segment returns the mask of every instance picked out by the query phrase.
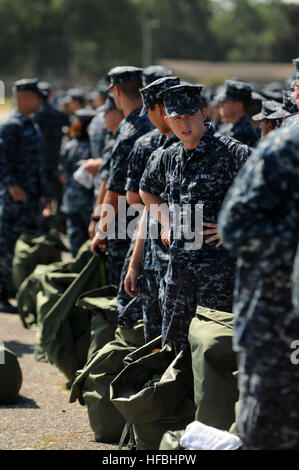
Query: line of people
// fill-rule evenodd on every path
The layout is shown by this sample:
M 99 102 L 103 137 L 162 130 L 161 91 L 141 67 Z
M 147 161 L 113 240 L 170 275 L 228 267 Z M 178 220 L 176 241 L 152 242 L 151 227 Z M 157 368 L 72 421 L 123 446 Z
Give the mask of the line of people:
M 62 149 L 59 169 L 67 176 L 60 210 L 66 213 L 67 232 L 74 257 L 89 234 L 92 252 L 96 257 L 101 249 L 107 252 L 109 283 L 118 286 L 117 305 L 119 326 L 129 328 L 142 317 L 146 344 L 162 334 L 162 346 L 170 345 L 177 354 L 190 348 L 188 337 L 190 323 L 198 306 L 224 312 L 233 312 L 235 316 L 234 343 L 239 355 L 239 381 L 242 401 L 238 421 L 241 438 L 245 448 L 297 448 L 299 432 L 295 401 L 296 383 L 294 366 L 289 360 L 291 338 L 296 339 L 296 313 L 292 299 L 292 275 L 298 240 L 298 187 L 299 59 L 294 59 L 296 72 L 291 85 L 292 91 L 275 92 L 263 89 L 257 93 L 250 84 L 230 79 L 212 96 L 202 85 L 185 82 L 162 67 L 152 66 L 145 70 L 131 66 L 115 67 L 108 72 L 100 95 L 106 98 L 97 111 L 83 105 L 74 110 L 70 130 L 71 139 Z M 49 194 L 41 184 L 40 151 L 37 145 L 39 130 L 29 116 L 38 109 L 43 89 L 33 79 L 15 83 L 19 109 L 0 128 L 0 158 L 3 162 L 1 180 L 3 215 L 0 247 L 2 300 L 8 303 L 6 294 L 8 258 L 19 235 L 36 220 L 38 196 L 46 196 L 44 211 L 49 208 Z M 281 396 L 274 398 L 278 369 L 281 374 Z M 81 94 L 72 89 L 64 104 L 68 105 Z M 8 233 L 15 233 L 9 248 L 3 242 Z M 280 413 L 276 423 L 273 416 L 278 407 Z M 92 144 L 96 132 L 98 147 Z M 30 147 L 24 155 L 24 141 Z

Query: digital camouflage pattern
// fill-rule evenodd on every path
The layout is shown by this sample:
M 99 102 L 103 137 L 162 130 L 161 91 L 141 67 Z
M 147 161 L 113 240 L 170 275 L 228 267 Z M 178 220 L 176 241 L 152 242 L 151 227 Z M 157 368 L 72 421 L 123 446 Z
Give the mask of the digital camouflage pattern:
M 239 388 L 242 398 L 237 419 L 238 434 L 242 441 L 242 448 L 253 450 L 297 450 L 299 445 L 299 420 L 298 397 L 299 366 L 291 363 L 290 359 L 291 349 L 286 355 L 286 351 L 280 352 L 278 347 L 275 353 L 267 351 L 262 353 L 256 349 L 250 349 L 240 352 L 238 361 L 239 377 Z
M 162 227 L 155 217 L 150 213 L 148 213 L 147 228 L 147 237 L 145 244 L 143 263 L 143 268 L 148 271 L 155 271 L 156 275 L 162 277 L 165 275 L 169 260 L 169 250 L 162 243 L 160 235 L 161 229 Z M 150 167 L 155 159 L 160 159 L 163 152 L 174 144 L 178 142 L 178 138 L 173 134 L 169 139 L 165 140 L 163 144 L 158 149 L 153 152 L 147 165 Z M 167 197 L 164 197 L 164 193 L 161 193 L 160 196 L 166 204 L 167 202 Z M 154 236 L 158 234 L 158 239 Z
M 185 150 L 181 142 L 174 144 L 162 154 L 160 158 L 153 160 L 144 173 L 140 185 L 141 189 L 156 195 L 164 194 L 169 205 L 172 228 L 174 219 L 173 208 L 175 204 L 179 206 L 182 214 L 189 210 L 190 219 L 186 218 L 184 224 L 179 223 L 177 227 L 179 233 L 193 232 L 195 227 L 196 207 L 203 207 L 203 218 L 205 222 L 216 223 L 218 214 L 224 198 L 234 178 L 250 152 L 249 148 L 231 139 L 222 139 L 215 136 L 212 126 L 207 125 L 207 129 L 197 148 L 191 151 Z M 163 304 L 163 344 L 171 342 L 179 349 L 186 346 L 189 324 L 195 312 L 197 304 L 224 311 L 231 311 L 233 285 L 235 265 L 234 261 L 223 247 L 215 248 L 215 244 L 196 243 L 193 249 L 186 249 L 185 243 L 192 243 L 183 237 L 175 239 L 172 231 L 170 242 L 170 259 L 165 279 L 166 283 Z
M 112 156 L 109 177 L 107 185 L 107 189 L 120 194 L 125 195 L 126 193 L 125 186 L 128 167 L 130 159 L 129 155 L 137 139 L 141 136 L 153 129 L 153 127 L 147 116 L 138 117 L 142 108 L 140 106 L 130 113 L 130 115 L 120 123 L 116 136 L 115 143 L 112 152 Z
M 89 141 L 75 138 L 69 141 L 61 151 L 61 161 L 59 167 L 61 172 L 66 176 L 67 180 L 64 190 L 61 211 L 66 214 L 66 222 L 67 234 L 69 238 L 73 257 L 75 257 L 82 244 L 88 239 L 88 229 L 90 218 L 93 208 L 93 200 L 94 196 L 92 188 L 88 189 L 76 181 L 73 177 L 74 172 L 78 169 L 79 165 L 82 160 L 86 160 L 91 157 L 90 150 Z
M 125 187 L 126 183 L 126 178 L 129 162 L 129 155 L 135 143 L 138 138 L 151 130 L 152 126 L 147 116 L 139 117 L 141 107 L 138 107 L 125 119 L 121 122 L 116 133 L 114 145 L 112 149 L 109 173 L 106 189 L 117 193 L 125 197 L 126 191 Z M 124 240 L 119 237 L 119 224 L 127 228 L 129 223 L 135 218 L 124 214 L 120 220 L 118 213 L 115 222 L 115 238 L 107 236 L 108 242 L 108 264 L 113 270 L 112 278 L 118 279 L 117 285 L 119 284 L 121 275 L 121 269 L 125 259 L 126 254 L 130 246 L 131 239 L 127 236 Z M 128 206 L 125 200 L 125 207 L 127 211 Z
M 143 273 L 141 281 L 141 288 L 142 310 L 144 326 L 144 334 L 146 343 L 160 336 L 162 331 L 162 322 L 161 295 L 163 295 L 163 282 L 166 268 L 163 273 L 162 265 L 159 271 L 154 271 L 143 269 Z
M 138 81 L 142 82 L 142 75 L 143 69 L 137 67 L 131 66 L 118 66 L 113 68 L 108 72 L 107 77 L 107 91 L 115 85 L 126 83 L 132 81 Z
M 252 120 L 256 121 L 260 121 L 264 119 L 275 119 L 275 118 L 269 116 L 273 114 L 273 112 L 274 112 L 280 108 L 280 104 L 277 102 L 273 100 L 264 100 L 263 99 L 262 104 L 261 112 L 253 116 L 252 115 Z
M 238 256 L 237 275 L 234 299 L 234 311 L 236 315 L 234 345 L 237 350 L 246 348 L 276 351 L 278 347 L 282 349 L 289 348 L 290 334 L 292 330 L 288 313 L 292 311 L 291 290 L 291 274 L 298 241 L 299 215 L 298 207 L 299 197 L 299 142 L 298 125 L 276 131 L 263 140 L 241 171 L 229 192 L 223 206 L 219 219 L 221 235 L 226 248 Z
M 166 111 L 167 116 L 171 118 L 180 115 L 188 114 L 192 114 L 196 113 L 199 109 L 202 102 L 201 97 L 201 93 L 203 86 L 201 85 L 184 84 L 180 84 L 168 88 L 164 91 L 161 92 L 159 96 L 163 100 Z
M 220 230 L 226 247 L 238 256 L 234 303 L 235 323 L 234 346 L 239 352 L 239 387 L 242 398 L 238 419 L 238 431 L 246 449 L 297 449 L 299 444 L 298 399 L 298 385 L 299 371 L 297 362 L 292 362 L 292 342 L 299 339 L 298 314 L 292 304 L 292 277 L 293 265 L 298 243 L 299 215 L 299 126 L 294 126 L 277 130 L 264 139 L 241 171 L 228 194 L 219 217 Z
M 132 299 L 126 292 L 124 288 L 124 280 L 127 273 L 129 264 L 131 259 L 135 244 L 137 233 L 138 228 L 137 226 L 133 236 L 129 248 L 127 250 L 123 264 L 121 268 L 121 272 L 117 297 L 118 325 L 124 328 L 132 328 L 136 321 L 142 318 L 142 314 L 141 297 Z M 139 278 L 142 278 L 142 268 L 140 273 Z M 140 280 L 138 278 L 138 285 L 140 284 Z M 135 302 L 131 301 L 135 299 Z
M 294 264 L 293 275 L 293 302 L 295 309 L 295 314 L 299 315 L 298 314 L 299 310 L 299 244 L 298 247 L 297 252 Z
M 293 58 L 292 62 L 295 69 L 297 75 L 298 74 L 299 76 L 299 57 L 294 59 Z
M 144 245 L 143 268 L 143 275 L 141 281 L 141 290 L 144 331 L 145 337 L 147 342 L 161 335 L 162 327 L 162 301 L 164 290 L 164 278 L 169 262 L 169 249 L 162 244 L 160 233 L 162 227 L 155 217 L 149 211 L 147 214 L 147 237 Z M 153 152 L 147 165 L 150 166 L 153 160 L 160 157 L 164 150 L 179 140 L 173 134 L 170 138 L 164 141 L 163 145 Z M 166 204 L 166 199 L 163 198 L 163 193 L 160 196 Z
M 159 130 L 155 128 L 138 138 L 135 143 L 129 155 L 129 162 L 127 172 L 125 190 L 133 192 L 139 194 L 139 183 L 145 168 L 152 153 L 159 147 L 164 143 L 165 137 Z
M 40 229 L 41 208 L 39 197 L 48 195 L 48 187 L 45 174 L 44 157 L 42 149 L 43 141 L 41 132 L 37 124 L 32 119 L 27 119 L 18 111 L 13 111 L 0 125 L 0 288 L 9 287 L 11 283 L 12 265 L 15 244 L 19 236 L 23 233 L 37 233 Z M 19 185 L 24 191 L 26 195 L 26 202 L 14 202 L 8 190 L 10 185 Z
M 299 125 L 299 112 L 296 113 L 283 119 L 282 127 L 297 126 Z
M 142 81 L 148 85 L 149 84 L 160 78 L 166 77 L 170 77 L 171 76 L 173 72 L 168 68 L 164 66 L 158 65 L 151 65 L 143 69 L 142 76 Z
M 248 83 L 237 80 L 233 80 L 227 79 L 229 80 L 225 80 L 224 86 L 224 90 L 217 96 L 218 102 L 221 102 L 233 99 L 237 99 L 239 98 L 243 99 L 245 98 L 249 99 L 251 98 L 253 89 L 251 85 Z
M 65 126 L 69 126 L 69 119 L 67 115 L 55 108 L 47 102 L 44 102 L 39 112 L 34 115 L 34 119 L 38 124 L 42 132 L 44 140 L 45 170 L 49 187 L 49 194 L 53 197 L 57 198 L 57 192 L 62 192 L 61 184 L 58 178 L 58 169 L 60 149 L 63 133 L 62 128 Z
M 247 145 L 254 148 L 259 140 L 259 136 L 258 133 L 255 129 L 251 123 L 249 118 L 247 116 L 243 116 L 234 124 L 230 126 L 221 129 L 221 133 L 226 136 L 231 137 L 237 140 L 242 143 Z M 216 134 L 220 136 L 220 132 Z
M 283 103 L 282 105 L 280 104 L 279 108 L 273 113 L 269 116 L 269 119 L 281 119 L 289 116 L 297 111 L 297 106 L 293 103 L 290 91 L 283 90 L 282 95 L 283 93 Z
M 115 138 L 111 132 L 107 132 L 105 137 L 105 141 L 103 149 L 102 149 L 100 157 L 102 158 L 102 162 L 97 173 L 94 178 L 94 201 L 96 201 L 97 196 L 100 185 L 103 180 L 108 180 L 112 153 L 112 149 L 115 142 Z
M 104 147 L 106 135 L 108 131 L 104 128 L 104 112 L 98 112 L 93 118 L 90 123 L 88 127 L 88 132 L 90 145 L 91 155 L 92 158 L 98 158 L 102 156 L 102 151 Z
M 89 141 L 75 138 L 69 141 L 61 150 L 60 171 L 62 173 L 66 176 L 67 180 L 64 190 L 63 199 L 61 210 L 67 214 L 77 213 L 83 210 L 90 213 L 93 199 L 93 189 L 88 189 L 76 181 L 73 177 L 74 172 L 78 169 L 82 161 L 91 158 Z
M 139 193 L 139 182 L 151 153 L 158 147 L 165 137 L 156 129 L 154 129 L 143 135 L 137 139 L 129 155 L 129 164 L 127 172 L 127 177 L 125 190 Z M 119 289 L 117 297 L 117 306 L 119 314 L 119 324 L 126 328 L 131 328 L 135 321 L 142 317 L 142 311 L 140 306 L 135 303 L 132 303 L 130 309 L 128 307 L 123 313 L 123 310 L 131 299 L 131 297 L 125 292 L 124 285 L 124 280 L 127 273 L 128 266 L 134 249 L 138 226 L 132 238 L 122 269 L 120 278 Z
M 159 78 L 145 87 L 140 90 L 143 102 L 143 107 L 141 111 L 140 116 L 145 115 L 150 105 L 155 103 L 159 101 L 158 95 L 168 88 L 179 84 L 181 80 L 177 77 L 172 77 L 168 76 L 168 77 Z

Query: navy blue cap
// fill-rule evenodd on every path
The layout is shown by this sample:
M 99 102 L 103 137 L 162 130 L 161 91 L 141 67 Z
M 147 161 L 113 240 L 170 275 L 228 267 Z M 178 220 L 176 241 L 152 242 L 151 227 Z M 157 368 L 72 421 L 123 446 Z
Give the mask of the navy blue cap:
M 294 87 L 299 86 L 299 58 L 295 58 L 297 59 L 293 59 L 293 61 L 292 61 L 296 71 L 293 77 L 292 78 L 291 84 L 291 88 L 296 88 Z
M 101 79 L 97 84 L 96 89 L 97 92 L 103 94 L 107 94 L 107 83 L 105 79 Z
M 81 90 L 76 88 L 73 88 L 68 90 L 65 98 L 64 99 L 65 104 L 74 100 L 79 102 L 84 105 L 86 103 L 87 99 L 87 97 L 85 93 Z
M 280 119 L 285 118 L 296 112 L 297 108 L 296 104 L 294 102 L 292 94 L 290 91 L 283 90 L 283 104 L 279 106 L 279 108 L 273 113 L 271 115 L 270 119 Z
M 51 83 L 43 81 L 39 81 L 38 83 L 38 87 L 46 97 L 48 96 L 52 89 L 52 87 Z
M 296 74 L 298 73 L 299 75 L 299 57 L 294 59 L 293 58 L 292 62 L 295 69 L 296 70 Z
M 280 106 L 276 101 L 272 100 L 263 100 L 262 103 L 262 107 L 261 112 L 253 116 L 252 115 L 252 120 L 256 121 L 260 121 L 264 119 L 272 119 L 274 118 L 270 117 L 274 111 L 278 110 Z
M 106 98 L 106 100 L 104 104 L 97 109 L 97 112 L 101 112 L 105 113 L 111 110 L 116 109 L 115 100 L 114 102 L 114 97 L 110 94 L 108 94 Z
M 108 73 L 106 78 L 107 80 L 107 91 L 111 89 L 115 85 L 124 83 L 132 81 L 138 81 L 142 82 L 142 75 L 143 69 L 138 67 L 130 66 L 119 66 L 111 69 Z
M 43 98 L 47 96 L 45 92 L 41 89 L 38 86 L 39 80 L 36 78 L 31 78 L 27 79 L 21 79 L 15 82 L 13 86 L 13 90 L 16 92 L 27 91 L 32 92 L 38 95 Z
M 291 86 L 293 89 L 295 86 L 299 86 L 299 57 L 295 59 L 294 58 L 292 62 L 294 66 L 296 71 L 295 76 L 294 76 L 292 81 Z
M 168 88 L 179 84 L 181 80 L 177 77 L 172 77 L 171 76 L 167 77 L 159 78 L 145 87 L 139 90 L 141 94 L 143 102 L 143 107 L 140 113 L 140 116 L 143 116 L 147 111 L 151 103 L 156 103 L 162 98 L 157 95 L 159 95 Z
M 219 95 L 218 94 L 217 99 L 219 103 L 227 101 L 233 99 L 251 99 L 251 95 L 253 90 L 252 86 L 248 83 L 236 80 L 226 80 L 225 83 L 225 88 L 223 92 Z
M 78 119 L 83 122 L 87 122 L 91 121 L 91 120 L 94 116 L 95 118 L 96 112 L 94 109 L 90 108 L 83 108 L 76 110 L 74 114 L 76 117 Z
M 148 85 L 149 84 L 155 81 L 160 78 L 172 76 L 173 72 L 168 68 L 161 65 L 151 65 L 143 69 L 142 77 L 142 81 Z
M 199 109 L 202 102 L 201 97 L 201 92 L 204 85 L 195 85 L 186 83 L 188 84 L 181 84 L 171 87 L 159 94 L 159 97 L 163 100 L 166 110 L 167 116 L 171 118 L 179 115 L 192 114 L 196 113 Z

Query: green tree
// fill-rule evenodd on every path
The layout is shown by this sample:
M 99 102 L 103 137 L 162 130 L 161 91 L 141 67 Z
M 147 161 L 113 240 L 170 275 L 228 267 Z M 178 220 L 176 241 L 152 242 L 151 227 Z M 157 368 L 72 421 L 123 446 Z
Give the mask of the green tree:
M 153 34 L 153 54 L 155 58 L 194 59 L 207 59 L 211 57 L 212 46 L 211 41 L 211 35 L 209 27 L 209 23 L 212 13 L 210 1 L 204 0 L 149 0 L 145 2 L 137 0 L 132 0 L 133 3 L 139 6 L 140 12 L 140 19 L 143 24 L 147 20 L 154 18 L 160 20 L 160 27 Z

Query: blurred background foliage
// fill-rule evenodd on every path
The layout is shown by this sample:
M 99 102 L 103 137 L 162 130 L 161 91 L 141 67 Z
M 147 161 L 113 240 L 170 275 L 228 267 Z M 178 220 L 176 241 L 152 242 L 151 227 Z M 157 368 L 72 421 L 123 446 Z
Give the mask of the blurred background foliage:
M 42 79 L 66 81 L 93 81 L 104 75 L 110 67 L 123 64 L 144 65 L 144 35 L 146 28 L 150 28 L 152 45 L 151 50 L 152 63 L 156 63 L 161 59 L 179 59 L 242 62 L 288 62 L 299 55 L 299 2 L 287 3 L 277 0 L 138 0 L 25 0 L 0 0 L 0 56 L 2 79 L 6 77 L 38 76 Z

